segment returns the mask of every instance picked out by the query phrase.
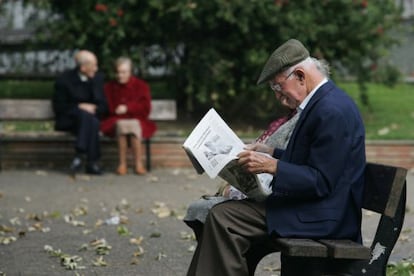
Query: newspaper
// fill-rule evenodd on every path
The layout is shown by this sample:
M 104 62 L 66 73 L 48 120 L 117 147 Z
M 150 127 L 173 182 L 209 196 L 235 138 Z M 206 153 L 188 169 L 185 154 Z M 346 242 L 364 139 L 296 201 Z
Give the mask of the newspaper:
M 183 147 L 194 167 L 199 174 L 205 172 L 211 178 L 220 177 L 241 191 L 248 197 L 258 201 L 263 201 L 271 192 L 270 184 L 274 176 L 266 173 L 256 174 L 248 172 L 237 163 L 237 155 L 244 150 L 246 146 L 236 134 L 231 129 L 212 107 L 206 114 L 197 125 L 185 141 Z M 269 155 L 270 158 L 274 158 Z

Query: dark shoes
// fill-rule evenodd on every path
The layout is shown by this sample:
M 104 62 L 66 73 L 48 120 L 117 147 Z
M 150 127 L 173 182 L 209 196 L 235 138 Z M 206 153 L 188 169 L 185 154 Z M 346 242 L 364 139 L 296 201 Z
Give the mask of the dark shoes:
M 97 175 L 101 175 L 103 174 L 103 170 L 102 169 L 97 163 L 93 162 L 88 162 L 85 167 L 85 172 L 88 174 Z M 75 157 L 72 162 L 70 166 L 70 171 L 71 175 L 75 175 L 78 173 L 79 173 L 83 166 L 83 162 L 81 158 L 79 157 Z
M 82 166 L 82 159 L 79 157 L 75 157 L 72 162 L 70 166 L 70 170 L 71 174 L 75 174 L 79 172 L 81 170 Z
M 102 175 L 103 174 L 103 170 L 102 169 L 98 164 L 94 163 L 89 163 L 86 165 L 85 172 L 88 174 L 98 175 Z

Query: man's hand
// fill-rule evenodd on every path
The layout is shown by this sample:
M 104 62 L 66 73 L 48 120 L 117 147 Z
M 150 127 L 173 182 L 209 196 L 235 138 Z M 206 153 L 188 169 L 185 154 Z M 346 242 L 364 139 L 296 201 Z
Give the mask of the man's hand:
M 249 172 L 258 174 L 263 173 L 275 174 L 277 170 L 277 164 L 278 160 L 254 151 L 247 150 L 242 152 L 238 154 L 239 159 L 238 162 L 241 165 Z
M 274 149 L 270 147 L 265 144 L 261 143 L 254 143 L 252 144 L 246 145 L 245 149 L 247 150 L 261 152 L 266 153 L 272 156 Z
M 119 104 L 115 110 L 115 112 L 117 115 L 121 115 L 126 113 L 127 111 L 127 106 L 123 104 L 120 105 Z
M 95 104 L 87 103 L 79 103 L 78 106 L 78 108 L 92 114 L 95 114 L 96 112 L 96 108 L 97 108 Z

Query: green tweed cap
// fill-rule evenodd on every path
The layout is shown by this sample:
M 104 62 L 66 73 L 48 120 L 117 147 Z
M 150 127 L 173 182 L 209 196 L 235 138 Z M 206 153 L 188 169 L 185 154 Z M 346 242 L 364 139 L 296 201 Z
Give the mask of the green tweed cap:
M 295 39 L 290 39 L 276 49 L 271 55 L 263 68 L 259 78 L 257 82 L 258 85 L 263 83 L 269 80 L 277 74 L 302 61 L 309 57 L 309 52 L 304 46 L 301 42 Z

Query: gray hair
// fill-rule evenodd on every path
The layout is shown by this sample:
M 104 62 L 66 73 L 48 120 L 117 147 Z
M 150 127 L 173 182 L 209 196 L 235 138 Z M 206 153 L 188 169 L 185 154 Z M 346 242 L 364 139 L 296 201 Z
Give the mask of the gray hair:
M 322 74 L 327 78 L 329 77 L 330 73 L 330 69 L 329 65 L 327 61 L 322 59 L 318 59 L 313 57 L 309 57 L 294 66 L 292 66 L 285 71 L 285 75 L 287 75 L 294 71 L 298 66 L 301 66 L 305 68 L 310 68 L 311 65 L 314 65 L 318 71 Z
M 133 67 L 133 63 L 131 59 L 128 57 L 120 57 L 116 59 L 114 63 L 115 68 L 119 68 L 118 67 L 123 64 L 128 64 L 130 67 L 132 72 Z

